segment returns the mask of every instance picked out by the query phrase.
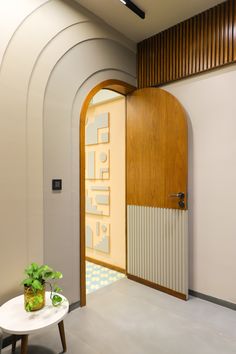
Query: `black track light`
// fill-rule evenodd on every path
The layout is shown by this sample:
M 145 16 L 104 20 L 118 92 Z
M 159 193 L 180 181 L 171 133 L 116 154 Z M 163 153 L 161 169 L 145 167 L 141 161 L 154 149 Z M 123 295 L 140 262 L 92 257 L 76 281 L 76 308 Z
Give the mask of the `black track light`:
M 141 18 L 143 19 L 145 18 L 145 14 L 144 11 L 143 11 L 135 5 L 132 1 L 128 0 L 120 0 L 123 4 L 136 14 Z

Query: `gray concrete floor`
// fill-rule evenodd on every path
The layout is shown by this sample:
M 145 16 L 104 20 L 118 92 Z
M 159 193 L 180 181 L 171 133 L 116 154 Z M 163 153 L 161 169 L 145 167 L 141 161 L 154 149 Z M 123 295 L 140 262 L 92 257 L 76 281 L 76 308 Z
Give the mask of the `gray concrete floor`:
M 65 318 L 65 325 L 68 349 L 68 354 L 175 354 L 236 354 L 236 312 L 196 298 L 191 298 L 186 302 L 182 301 L 126 279 L 122 279 L 87 296 L 87 307 L 74 310 Z M 30 347 L 29 354 L 53 354 L 61 352 L 59 334 L 56 326 L 43 333 L 30 336 Z M 9 349 L 4 349 L 3 354 L 11 353 Z

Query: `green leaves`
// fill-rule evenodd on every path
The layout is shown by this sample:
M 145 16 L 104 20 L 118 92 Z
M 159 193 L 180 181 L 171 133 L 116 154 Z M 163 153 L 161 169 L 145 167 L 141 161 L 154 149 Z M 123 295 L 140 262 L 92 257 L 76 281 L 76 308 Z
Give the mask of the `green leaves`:
M 31 278 L 25 278 L 27 279 L 23 280 L 22 284 L 26 286 L 31 286 L 33 281 L 33 279 Z
M 55 271 L 47 265 L 43 265 L 39 266 L 38 264 L 34 263 L 33 262 L 30 266 L 25 269 L 25 272 L 28 277 L 28 278 L 23 281 L 23 284 L 28 286 L 32 284 L 34 280 L 38 280 L 42 285 L 46 280 L 52 279 L 51 280 L 57 279 L 61 279 L 63 277 L 61 272 Z M 35 283 L 36 285 L 37 287 L 37 283 Z
M 63 299 L 62 298 L 60 295 L 56 294 L 54 294 L 51 298 L 53 306 L 57 306 L 61 304 Z
M 56 284 L 53 289 L 54 280 L 63 278 L 62 272 L 55 271 L 47 265 L 42 265 L 40 266 L 36 263 L 31 263 L 25 270 L 27 278 L 22 281 L 23 285 L 32 289 L 35 294 L 34 298 L 27 303 L 25 307 L 27 311 L 32 311 L 35 305 L 37 305 L 41 300 L 40 295 L 36 294 L 38 290 L 42 290 L 46 284 L 49 284 L 51 289 L 51 298 L 53 306 L 58 306 L 62 302 L 62 298 L 57 294 L 62 291 Z M 51 279 L 52 283 L 49 281 Z
M 53 292 L 59 293 L 62 292 L 62 289 L 57 286 L 54 286 Z
M 35 279 L 32 283 L 32 285 L 31 285 L 34 289 L 38 290 L 42 290 L 43 289 L 43 285 L 42 284 L 39 280 Z
M 53 279 L 61 279 L 63 277 L 61 272 L 54 272 L 52 278 Z

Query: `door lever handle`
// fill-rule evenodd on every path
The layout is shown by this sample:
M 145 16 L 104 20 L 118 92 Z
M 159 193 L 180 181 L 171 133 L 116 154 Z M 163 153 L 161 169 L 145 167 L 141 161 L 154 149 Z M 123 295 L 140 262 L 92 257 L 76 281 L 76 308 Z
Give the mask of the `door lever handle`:
M 179 193 L 169 195 L 170 198 L 180 198 L 178 199 L 183 200 L 185 198 L 185 194 L 183 192 L 179 192 Z

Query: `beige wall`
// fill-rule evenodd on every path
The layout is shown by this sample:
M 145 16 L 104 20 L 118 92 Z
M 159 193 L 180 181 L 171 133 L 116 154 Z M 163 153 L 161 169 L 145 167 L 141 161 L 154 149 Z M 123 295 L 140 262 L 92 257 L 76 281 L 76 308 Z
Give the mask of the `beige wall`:
M 175 95 L 182 103 L 189 116 L 189 178 L 190 238 L 190 255 L 189 259 L 190 269 L 190 288 L 196 291 L 235 303 L 236 303 L 236 284 L 235 279 L 236 259 L 235 255 L 236 245 L 236 229 L 235 222 L 236 210 L 235 206 L 236 194 L 235 184 L 236 180 L 236 165 L 235 161 L 236 151 L 236 121 L 235 117 L 236 107 L 235 91 L 236 75 L 236 64 L 228 67 L 165 86 L 165 89 Z
M 0 213 L 1 217 L 0 302 L 22 291 L 20 284 L 25 266 L 31 261 L 46 262 L 62 271 L 64 275 L 62 285 L 66 296 L 73 302 L 79 300 L 79 122 L 81 106 L 88 92 L 97 84 L 108 79 L 120 79 L 135 85 L 135 45 L 124 37 L 71 1 L 55 0 L 9 0 L 0 2 L 0 23 L 1 29 L 0 52 L 0 129 L 1 193 Z M 63 191 L 59 193 L 51 193 L 51 180 L 56 177 L 63 179 Z
M 95 116 L 107 112 L 109 113 L 109 118 L 110 140 L 108 144 L 103 144 L 86 146 L 86 152 L 95 151 L 98 159 L 99 152 L 109 151 L 110 161 L 109 165 L 110 173 L 109 178 L 104 180 L 86 180 L 86 190 L 89 190 L 90 185 L 108 186 L 110 189 L 110 195 L 109 216 L 101 216 L 86 214 L 86 224 L 90 225 L 93 229 L 93 237 L 94 245 L 98 244 L 101 240 L 102 234 L 96 236 L 96 222 L 105 223 L 111 226 L 109 235 L 110 243 L 110 249 L 107 253 L 99 251 L 95 249 L 87 248 L 86 253 L 87 256 L 107 263 L 125 269 L 126 250 L 125 249 L 125 207 L 126 203 L 125 198 L 125 98 L 121 96 L 117 99 L 110 101 L 90 106 L 87 113 L 87 124 L 93 121 Z

